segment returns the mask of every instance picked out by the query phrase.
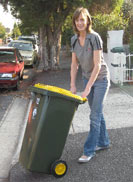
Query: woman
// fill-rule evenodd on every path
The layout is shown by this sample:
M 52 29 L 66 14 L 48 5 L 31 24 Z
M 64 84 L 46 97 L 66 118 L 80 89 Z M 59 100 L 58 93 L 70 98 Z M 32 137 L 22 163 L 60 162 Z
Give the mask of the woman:
M 90 108 L 90 130 L 88 136 L 84 145 L 83 155 L 79 158 L 78 162 L 87 162 L 95 155 L 95 151 L 108 148 L 109 146 L 109 139 L 103 114 L 103 102 L 106 95 L 108 91 L 109 85 L 109 72 L 106 64 L 103 58 L 103 48 L 102 41 L 98 33 L 92 30 L 92 24 L 91 17 L 87 9 L 82 7 L 75 10 L 73 17 L 73 26 L 76 33 L 71 39 L 72 51 L 71 75 L 71 83 L 70 85 L 72 93 L 76 94 L 76 77 L 78 69 L 79 63 L 81 66 L 83 79 L 85 87 L 81 97 L 87 97 Z

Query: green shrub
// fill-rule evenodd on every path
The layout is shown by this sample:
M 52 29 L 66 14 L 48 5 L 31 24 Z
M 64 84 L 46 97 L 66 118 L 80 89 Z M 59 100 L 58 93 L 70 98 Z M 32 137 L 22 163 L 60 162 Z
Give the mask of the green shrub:
M 128 21 L 125 20 L 121 17 L 123 16 L 119 16 L 115 13 L 110 13 L 112 14 L 99 14 L 93 17 L 93 29 L 101 35 L 104 45 L 104 50 L 106 53 L 107 49 L 107 31 L 116 30 L 120 30 L 125 29 L 126 25 L 127 27 Z

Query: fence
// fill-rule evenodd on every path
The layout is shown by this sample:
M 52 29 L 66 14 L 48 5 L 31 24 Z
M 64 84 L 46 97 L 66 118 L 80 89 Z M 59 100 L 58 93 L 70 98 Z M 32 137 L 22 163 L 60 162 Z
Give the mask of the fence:
M 114 82 L 114 83 L 123 85 L 123 83 L 128 82 L 133 82 L 133 54 L 129 54 L 127 55 L 123 53 L 111 53 L 109 54 L 110 60 L 110 64 L 109 69 L 110 67 L 110 73 L 112 82 Z
M 126 55 L 126 64 L 123 69 L 123 82 L 133 82 L 133 54 L 128 54 L 130 55 Z

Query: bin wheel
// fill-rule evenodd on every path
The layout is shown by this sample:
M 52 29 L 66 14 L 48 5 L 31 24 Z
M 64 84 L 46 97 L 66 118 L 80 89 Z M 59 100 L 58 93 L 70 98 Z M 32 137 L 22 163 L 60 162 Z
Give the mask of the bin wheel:
M 51 169 L 51 173 L 57 178 L 63 177 L 66 173 L 68 168 L 67 163 L 65 161 L 61 160 L 57 161 L 56 161 L 52 164 Z

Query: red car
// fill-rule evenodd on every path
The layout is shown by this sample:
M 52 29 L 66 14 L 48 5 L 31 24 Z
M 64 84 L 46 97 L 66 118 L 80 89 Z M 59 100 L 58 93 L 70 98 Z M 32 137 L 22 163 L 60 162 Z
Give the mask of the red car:
M 20 80 L 24 79 L 23 78 L 24 68 L 24 62 L 22 56 L 20 54 L 18 49 L 11 47 L 0 47 L 0 88 L 13 88 L 17 89 L 19 88 Z

